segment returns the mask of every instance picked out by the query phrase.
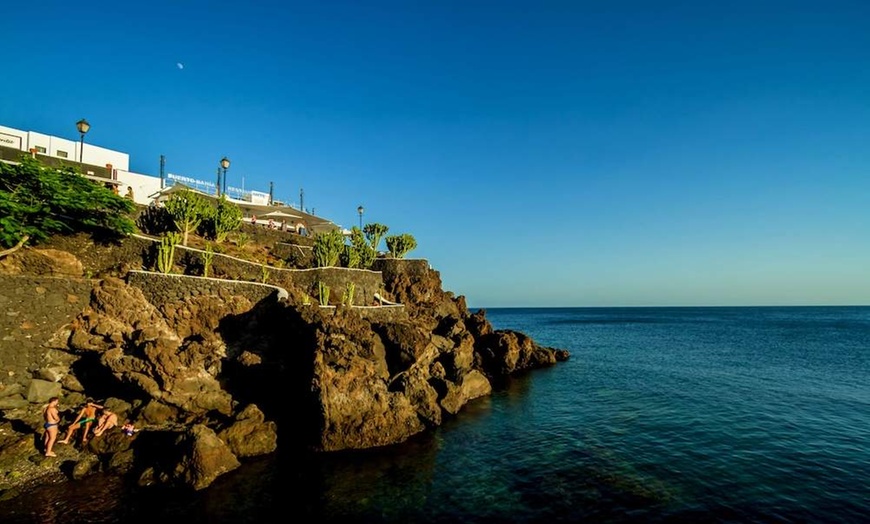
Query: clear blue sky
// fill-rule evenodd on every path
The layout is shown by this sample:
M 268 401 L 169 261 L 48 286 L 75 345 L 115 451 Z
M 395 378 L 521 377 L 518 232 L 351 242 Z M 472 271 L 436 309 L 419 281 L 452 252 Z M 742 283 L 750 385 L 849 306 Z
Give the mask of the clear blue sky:
M 387 224 L 391 234 L 412 233 L 420 246 L 409 256 L 429 259 L 447 289 L 466 296 L 471 307 L 524 306 L 870 304 L 870 1 L 769 2 L 515 1 L 407 2 L 55 2 L 9 5 L 0 20 L 3 49 L 0 124 L 76 139 L 75 122 L 84 117 L 92 123 L 87 142 L 129 152 L 133 171 L 158 175 L 160 154 L 167 156 L 167 171 L 211 180 L 222 155 L 232 159 L 228 184 L 267 191 L 273 181 L 276 196 L 296 203 L 303 187 L 306 206 L 346 227 L 358 224 L 357 205 L 365 205 L 364 221 Z

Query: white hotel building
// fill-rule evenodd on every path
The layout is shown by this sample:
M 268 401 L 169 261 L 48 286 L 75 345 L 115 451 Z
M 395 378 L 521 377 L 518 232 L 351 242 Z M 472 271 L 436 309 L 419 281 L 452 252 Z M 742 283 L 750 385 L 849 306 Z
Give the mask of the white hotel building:
M 178 182 L 202 190 L 201 186 L 206 184 L 197 180 L 170 174 L 166 180 L 154 176 L 131 172 L 129 168 L 129 154 L 101 147 L 91 144 L 35 132 L 16 129 L 0 125 L 0 161 L 14 162 L 18 160 L 21 154 L 32 154 L 47 164 L 56 166 L 62 163 L 73 166 L 80 166 L 82 174 L 93 180 L 111 185 L 117 186 L 121 195 L 126 195 L 130 187 L 133 191 L 134 201 L 140 204 L 149 204 L 155 194 L 165 187 Z M 269 194 L 249 190 L 247 200 L 254 203 L 268 205 Z M 214 181 L 207 184 L 214 189 Z
M 104 148 L 76 140 L 72 140 L 31 131 L 20 130 L 0 125 L 0 162 L 17 163 L 23 154 L 30 154 L 49 166 L 67 165 L 80 167 L 82 174 L 92 180 L 117 187 L 119 195 L 127 195 L 131 188 L 134 200 L 138 204 L 147 205 L 158 199 L 166 198 L 168 189 L 177 184 L 182 185 L 214 198 L 217 183 L 171 174 L 163 178 L 129 171 L 129 154 Z M 289 212 L 299 220 L 303 220 L 310 230 L 340 228 L 332 222 L 292 207 L 272 202 L 270 193 L 231 188 L 227 189 L 227 197 L 242 208 L 246 216 L 263 216 L 270 212 L 277 211 Z

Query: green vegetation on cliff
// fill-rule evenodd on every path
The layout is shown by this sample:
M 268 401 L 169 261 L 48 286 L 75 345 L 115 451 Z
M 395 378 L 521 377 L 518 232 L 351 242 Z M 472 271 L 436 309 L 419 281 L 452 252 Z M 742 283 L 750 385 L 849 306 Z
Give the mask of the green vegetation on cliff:
M 102 232 L 122 236 L 133 232 L 135 225 L 129 214 L 134 210 L 133 202 L 116 194 L 111 190 L 86 178 L 70 167 L 51 168 L 28 156 L 24 156 L 18 164 L 0 163 L 0 246 L 9 248 L 30 243 L 35 244 L 43 241 L 53 234 L 80 231 Z

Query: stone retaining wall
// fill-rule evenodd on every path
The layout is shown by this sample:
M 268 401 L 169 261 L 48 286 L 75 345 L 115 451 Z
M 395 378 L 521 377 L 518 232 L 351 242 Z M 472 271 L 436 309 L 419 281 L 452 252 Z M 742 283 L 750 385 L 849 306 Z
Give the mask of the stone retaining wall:
M 317 300 L 319 296 L 317 283 L 323 281 L 330 289 L 329 304 L 336 305 L 340 303 L 348 283 L 355 283 L 354 305 L 373 305 L 375 292 L 383 294 L 383 278 L 381 272 L 354 268 L 327 267 L 304 269 L 279 268 L 250 262 L 215 252 L 210 275 L 219 278 L 257 282 L 263 282 L 265 274 L 265 283 L 276 285 L 288 290 L 295 288 Z M 176 257 L 188 275 L 202 275 L 203 251 L 188 247 L 176 246 Z
M 244 296 L 255 304 L 269 298 L 276 300 L 286 297 L 286 291 L 277 287 L 258 283 L 172 274 L 166 274 L 144 271 L 130 271 L 127 276 L 127 283 L 140 289 L 150 303 L 158 307 L 170 303 L 179 302 L 194 296 L 213 295 L 223 295 L 227 294 Z
M 313 249 L 311 246 L 279 242 L 272 247 L 271 252 L 273 255 L 285 261 L 290 268 L 309 268 L 314 266 L 314 260 Z
M 145 271 L 131 271 L 127 278 L 127 283 L 140 289 L 148 301 L 157 307 L 176 302 L 181 302 L 191 297 L 209 295 L 239 295 L 247 297 L 254 304 L 266 299 L 283 300 L 289 297 L 287 293 L 282 287 L 257 283 L 174 274 L 167 274 Z M 367 305 L 354 307 L 353 311 L 358 312 L 362 317 L 372 321 L 386 323 L 407 320 L 407 310 L 403 305 L 389 306 L 377 306 Z M 327 272 L 326 277 L 335 277 L 336 281 L 341 281 L 341 276 Z M 312 307 L 319 307 L 317 299 L 312 298 Z M 340 302 L 340 296 L 333 302 L 333 307 Z M 342 268 L 320 268 L 338 270 Z M 361 296 L 358 292 L 358 303 Z
M 369 270 L 332 267 L 317 268 L 296 270 L 292 269 L 273 270 L 269 281 L 287 288 L 296 288 L 312 297 L 314 301 L 319 300 L 318 282 L 324 282 L 330 289 L 330 295 L 329 304 L 336 305 L 340 303 L 349 282 L 355 284 L 353 305 L 373 305 L 375 293 L 383 293 L 383 279 L 381 273 Z

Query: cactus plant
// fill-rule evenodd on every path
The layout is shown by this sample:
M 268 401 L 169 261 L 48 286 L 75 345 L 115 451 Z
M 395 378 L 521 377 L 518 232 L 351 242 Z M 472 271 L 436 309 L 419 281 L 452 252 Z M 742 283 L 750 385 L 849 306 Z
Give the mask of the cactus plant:
M 412 235 L 406 233 L 400 235 L 388 236 L 385 240 L 390 256 L 397 258 L 403 258 L 409 252 L 417 247 L 416 240 Z
M 158 245 L 157 268 L 160 272 L 166 274 L 170 273 L 174 265 L 174 260 L 175 246 L 182 240 L 182 235 L 177 232 L 169 232 L 162 237 L 159 245 Z
M 326 283 L 322 281 L 318 281 L 318 290 L 320 305 L 325 306 L 329 304 L 330 288 Z
M 347 282 L 345 291 L 342 298 L 342 304 L 349 306 L 353 306 L 355 293 L 355 282 Z
M 209 273 L 214 257 L 214 250 L 211 243 L 207 243 L 205 250 L 202 254 L 203 264 L 203 276 L 208 278 Z
M 337 265 L 344 243 L 344 238 L 341 232 L 337 230 L 333 230 L 319 234 L 315 239 L 314 252 L 315 261 L 318 267 L 332 267 Z

